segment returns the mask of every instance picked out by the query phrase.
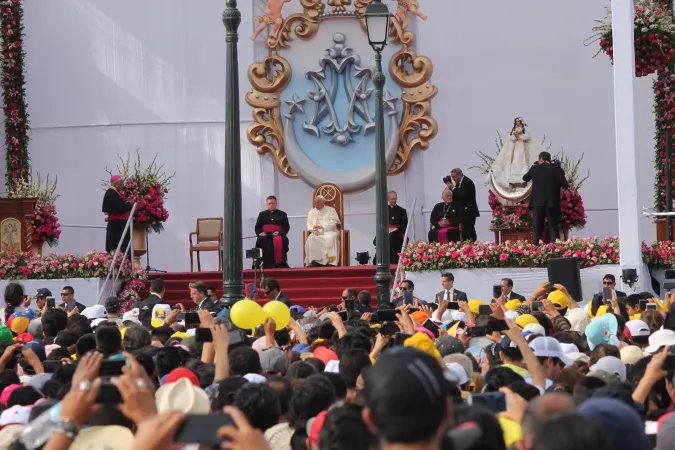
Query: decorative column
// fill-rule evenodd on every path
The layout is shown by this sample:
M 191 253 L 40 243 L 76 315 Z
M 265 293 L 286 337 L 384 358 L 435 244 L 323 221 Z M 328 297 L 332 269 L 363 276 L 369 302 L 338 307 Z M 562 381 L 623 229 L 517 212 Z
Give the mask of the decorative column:
M 634 46 L 634 11 L 633 0 L 611 0 L 612 16 L 612 32 L 614 63 L 614 76 L 615 131 L 616 149 L 618 201 L 618 214 L 620 249 L 620 263 L 622 271 L 633 268 L 639 276 L 638 282 L 630 287 L 639 292 L 639 285 L 646 286 L 650 282 L 643 269 L 639 220 L 641 216 L 641 209 L 638 198 L 637 160 L 635 142 L 634 97 L 635 59 Z
M 238 28 L 241 22 L 241 14 L 237 7 L 237 0 L 227 0 L 226 7 L 221 17 L 226 29 L 226 70 L 225 131 L 224 179 L 224 203 L 223 216 L 224 220 L 223 243 L 223 295 L 220 302 L 224 305 L 229 306 L 244 298 L 243 266 L 242 205 L 240 125 L 238 59 L 237 47 L 238 43 Z

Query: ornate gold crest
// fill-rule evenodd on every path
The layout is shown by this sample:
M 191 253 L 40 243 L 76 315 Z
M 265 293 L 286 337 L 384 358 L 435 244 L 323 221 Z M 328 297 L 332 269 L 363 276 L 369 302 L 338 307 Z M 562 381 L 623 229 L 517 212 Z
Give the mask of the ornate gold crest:
M 280 50 L 289 48 L 294 38 L 309 40 L 316 36 L 322 21 L 340 17 L 351 16 L 361 21 L 361 29 L 366 30 L 363 14 L 372 0 L 355 0 L 352 8 L 352 0 L 327 0 L 328 6 L 332 8 L 332 12 L 325 13 L 326 6 L 322 0 L 299 0 L 304 12 L 285 17 L 277 35 L 270 35 L 265 43 L 269 53 L 265 58 L 252 64 L 247 72 L 252 88 L 246 95 L 246 101 L 253 109 L 254 122 L 248 129 L 248 140 L 257 147 L 258 154 L 269 153 L 281 173 L 292 178 L 298 177 L 286 155 L 284 137 L 284 125 L 282 121 L 282 94 L 291 81 L 292 67 L 288 60 L 279 54 Z M 402 109 L 398 132 L 398 149 L 388 172 L 391 176 L 403 172 L 415 150 L 426 150 L 438 131 L 437 121 L 432 117 L 432 101 L 439 89 L 432 83 L 433 65 L 429 58 L 416 54 L 412 47 L 416 37 L 413 32 L 404 30 L 399 21 L 392 16 L 389 36 L 391 44 L 401 46 L 388 63 L 390 77 L 401 89 Z

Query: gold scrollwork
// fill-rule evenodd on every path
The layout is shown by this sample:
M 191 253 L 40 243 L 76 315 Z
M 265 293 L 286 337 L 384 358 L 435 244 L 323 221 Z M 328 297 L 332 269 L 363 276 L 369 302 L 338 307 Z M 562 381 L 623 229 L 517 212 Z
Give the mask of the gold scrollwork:
M 280 97 L 292 78 L 292 69 L 289 62 L 278 54 L 278 50 L 289 48 L 294 35 L 302 40 L 309 40 L 317 34 L 321 20 L 331 16 L 323 17 L 325 6 L 323 0 L 300 0 L 304 12 L 285 17 L 277 37 L 268 36 L 267 47 L 271 54 L 260 62 L 253 63 L 247 74 L 253 88 L 246 96 L 247 103 L 252 106 L 254 123 L 248 129 L 248 140 L 257 147 L 258 154 L 270 153 L 282 175 L 293 178 L 297 177 L 285 155 Z M 397 18 L 392 17 L 389 35 L 390 42 L 402 48 L 389 61 L 389 72 L 393 80 L 402 88 L 403 112 L 399 129 L 400 144 L 395 160 L 388 173 L 392 175 L 403 172 L 415 150 L 425 150 L 429 148 L 430 142 L 438 133 L 438 124 L 432 116 L 432 99 L 438 94 L 438 88 L 432 83 L 433 63 L 429 58 L 419 55 L 411 48 L 415 40 L 415 33 L 404 30 Z M 373 0 L 354 0 L 354 11 L 362 15 Z M 335 11 L 344 6 L 351 4 L 351 0 L 328 0 L 328 4 Z M 360 19 L 361 27 L 366 30 L 365 19 Z

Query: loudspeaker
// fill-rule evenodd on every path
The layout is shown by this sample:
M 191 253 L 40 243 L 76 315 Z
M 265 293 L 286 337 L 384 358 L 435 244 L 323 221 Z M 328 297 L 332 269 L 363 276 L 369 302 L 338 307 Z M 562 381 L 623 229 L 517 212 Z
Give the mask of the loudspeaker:
M 559 284 L 564 285 L 570 295 L 575 301 L 579 302 L 583 301 L 580 274 L 579 260 L 575 257 L 569 257 L 565 258 L 560 258 L 550 259 L 546 261 L 547 272 L 550 284 Z

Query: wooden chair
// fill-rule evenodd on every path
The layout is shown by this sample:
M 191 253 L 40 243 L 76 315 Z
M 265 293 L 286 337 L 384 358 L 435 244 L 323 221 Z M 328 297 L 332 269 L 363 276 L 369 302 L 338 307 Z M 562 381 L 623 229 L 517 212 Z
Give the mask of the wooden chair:
M 350 265 L 350 235 L 349 230 L 344 230 L 344 205 L 343 194 L 341 190 L 337 185 L 330 183 L 323 183 L 316 188 L 313 193 L 312 202 L 317 196 L 321 195 L 326 199 L 325 204 L 335 209 L 338 215 L 340 222 L 338 226 L 339 234 L 339 257 L 338 266 L 346 267 Z M 305 243 L 310 233 L 308 230 L 303 230 L 303 262 L 305 258 Z
M 198 271 L 201 273 L 200 252 L 217 251 L 219 257 L 218 266 L 218 270 L 222 270 L 223 251 L 222 249 L 223 243 L 223 218 L 198 218 L 196 224 L 196 231 L 189 233 L 190 249 L 190 256 L 191 272 L 193 272 L 193 253 L 197 253 L 197 259 Z M 196 236 L 196 244 L 193 240 L 193 236 Z

